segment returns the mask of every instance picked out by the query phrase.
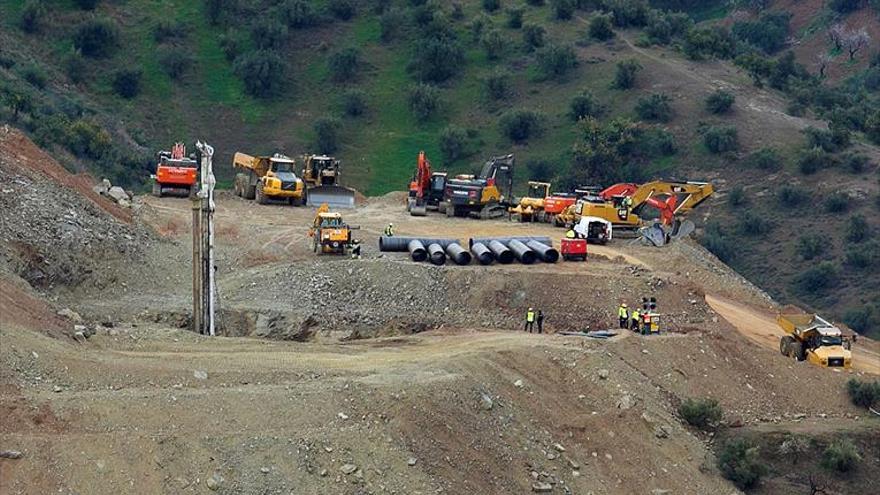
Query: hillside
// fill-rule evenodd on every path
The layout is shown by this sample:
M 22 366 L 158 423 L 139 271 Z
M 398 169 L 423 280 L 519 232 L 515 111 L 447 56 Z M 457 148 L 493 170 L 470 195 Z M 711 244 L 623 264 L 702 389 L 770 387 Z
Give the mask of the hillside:
M 734 2 L 654 1 L 652 7 L 686 11 L 690 18 L 649 10 L 644 1 L 515 1 L 487 2 L 377 1 L 191 2 L 128 0 L 124 2 L 97 2 L 93 11 L 82 9 L 79 2 L 1 2 L 0 55 L 4 102 L 0 116 L 22 127 L 70 168 L 110 176 L 114 182 L 142 183 L 151 171 L 151 154 L 177 140 L 206 139 L 217 147 L 221 166 L 235 151 L 300 153 L 320 148 L 335 152 L 344 162 L 344 181 L 372 196 L 405 187 L 418 150 L 425 149 L 437 167 L 469 172 L 490 154 L 516 152 L 520 188 L 528 178 L 551 179 L 561 186 L 674 176 L 715 182 L 720 193 L 699 211 L 700 239 L 719 257 L 779 299 L 824 311 L 866 333 L 880 327 L 880 280 L 864 276 L 878 265 L 878 149 L 871 143 L 880 74 L 873 61 L 873 41 L 851 57 L 827 35 L 838 22 L 849 35 L 864 27 L 870 40 L 880 39 L 876 12 L 865 2 L 798 1 Z M 627 136 L 634 148 L 617 147 L 590 162 L 583 148 L 585 128 L 571 117 L 573 100 L 587 90 L 577 114 L 596 116 L 606 137 L 618 117 L 640 122 Z M 113 34 L 100 54 L 83 54 L 81 28 L 106 22 Z M 632 89 L 612 89 L 620 62 L 633 59 L 639 66 Z M 720 89 L 735 97 L 731 110 L 715 114 L 706 109 L 705 99 Z M 140 73 L 137 95 L 121 96 L 130 86 L 113 83 L 132 70 Z M 610 12 L 611 39 L 590 28 L 605 12 Z M 420 81 L 428 84 L 413 103 L 412 91 Z M 220 178 L 228 182 L 231 171 L 223 165 Z M 315 124 L 326 130 L 319 144 Z M 771 14 L 791 14 L 784 22 Z M 784 59 L 789 48 L 796 59 Z

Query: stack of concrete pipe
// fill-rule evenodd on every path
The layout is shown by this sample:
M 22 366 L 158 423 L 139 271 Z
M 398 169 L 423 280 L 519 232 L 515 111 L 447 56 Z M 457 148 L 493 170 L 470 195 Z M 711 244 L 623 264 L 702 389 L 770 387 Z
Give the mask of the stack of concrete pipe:
M 470 252 L 463 248 L 458 239 L 445 239 L 381 236 L 379 240 L 380 252 L 409 252 L 412 260 L 417 262 L 428 261 L 437 266 L 446 264 L 447 257 L 459 265 L 466 265 L 471 263 L 472 258 Z

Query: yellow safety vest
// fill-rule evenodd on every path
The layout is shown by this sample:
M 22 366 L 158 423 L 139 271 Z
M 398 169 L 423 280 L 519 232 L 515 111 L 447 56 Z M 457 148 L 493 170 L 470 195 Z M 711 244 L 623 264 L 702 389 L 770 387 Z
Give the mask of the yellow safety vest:
M 393 228 L 389 226 L 390 227 L 386 227 L 385 231 L 385 235 L 389 237 L 392 236 L 393 236 Z
M 532 311 L 528 311 L 527 314 L 527 322 L 534 322 L 535 318 L 535 313 Z
M 566 233 L 566 238 L 575 238 L 575 232 L 572 230 L 568 230 Z
M 619 317 L 621 318 L 625 318 L 629 315 L 628 314 L 627 308 L 625 308 L 621 306 L 618 311 L 619 311 Z
M 631 314 L 631 318 L 636 320 L 639 319 L 640 315 L 640 313 L 636 308 Z

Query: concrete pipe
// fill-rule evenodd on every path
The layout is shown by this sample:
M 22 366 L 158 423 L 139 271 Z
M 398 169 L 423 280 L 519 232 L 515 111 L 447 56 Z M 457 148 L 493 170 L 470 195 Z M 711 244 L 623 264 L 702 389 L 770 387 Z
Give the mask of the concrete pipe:
M 509 249 L 504 244 L 496 240 L 492 240 L 488 243 L 488 247 L 498 262 L 504 264 L 509 264 L 513 262 L 514 258 L 514 253 Z
M 424 262 L 427 258 L 427 251 L 424 245 L 421 241 L 417 239 L 412 239 L 408 244 L 408 249 L 412 260 L 416 262 Z
M 556 263 L 559 258 L 559 252 L 552 247 L 540 242 L 532 240 L 526 243 L 526 246 L 533 250 L 543 262 L 550 263 Z
M 475 243 L 471 245 L 470 251 L 473 255 L 481 265 L 489 265 L 494 261 L 494 257 L 492 253 L 486 245 L 481 243 Z
M 466 250 L 459 244 L 453 243 L 446 247 L 446 253 L 451 260 L 458 265 L 467 265 L 471 263 L 472 257 L 470 253 Z
M 513 239 L 508 242 L 508 247 L 520 262 L 527 265 L 532 264 L 537 260 L 537 254 L 532 250 L 520 241 Z
M 409 245 L 410 241 L 417 240 L 425 246 L 432 244 L 438 244 L 444 248 L 453 243 L 459 243 L 459 239 L 436 239 L 428 238 L 406 237 L 395 237 L 381 236 L 379 239 L 379 247 L 381 252 L 404 252 L 409 250 Z
M 429 261 L 435 265 L 444 265 L 446 261 L 446 255 L 442 246 L 438 243 L 432 243 L 428 245 Z
M 470 241 L 471 246 L 475 243 L 481 243 L 487 245 L 494 240 L 498 241 L 507 246 L 511 240 L 516 240 L 526 245 L 530 241 L 535 241 L 553 247 L 552 241 L 549 237 L 543 236 L 524 236 L 522 237 L 508 237 L 486 238 L 471 238 Z

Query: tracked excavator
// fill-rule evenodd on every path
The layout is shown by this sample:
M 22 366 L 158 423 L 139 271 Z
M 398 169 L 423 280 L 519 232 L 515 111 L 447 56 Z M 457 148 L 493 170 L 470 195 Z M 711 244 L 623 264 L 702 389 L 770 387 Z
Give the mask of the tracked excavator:
M 306 204 L 310 206 L 320 205 L 325 203 L 336 208 L 354 208 L 355 196 L 353 190 L 339 185 L 340 167 L 340 160 L 324 155 L 313 155 L 307 154 L 302 156 L 303 166 L 301 177 L 306 185 Z
M 483 166 L 479 175 L 459 175 L 452 179 L 447 179 L 443 202 L 440 205 L 440 209 L 446 213 L 447 217 L 469 217 L 481 219 L 500 218 L 506 214 L 512 195 L 513 174 L 515 161 L 513 153 L 508 155 L 492 157 Z
M 419 152 L 416 170 L 410 183 L 407 201 L 407 210 L 413 216 L 425 216 L 428 210 L 438 211 L 443 198 L 448 176 L 447 172 L 433 172 L 429 161 L 424 151 Z
M 623 230 L 637 231 L 639 235 L 649 243 L 655 245 L 663 245 L 674 239 L 680 238 L 690 234 L 694 229 L 693 223 L 688 221 L 682 222 L 678 216 L 690 211 L 714 193 L 712 184 L 702 182 L 682 181 L 666 181 L 658 180 L 639 185 L 630 183 L 616 184 L 597 193 L 584 196 L 556 217 L 556 225 L 570 227 L 578 223 L 581 217 L 586 216 L 600 218 L 611 222 L 616 232 Z M 649 210 L 655 210 L 657 215 L 656 220 L 649 217 Z
M 158 160 L 155 174 L 151 176 L 153 180 L 152 194 L 157 197 L 161 197 L 166 194 L 175 193 L 192 195 L 196 192 L 197 186 L 198 164 L 194 158 L 186 156 L 186 149 L 184 143 L 175 143 L 171 151 L 161 151 L 157 154 Z

